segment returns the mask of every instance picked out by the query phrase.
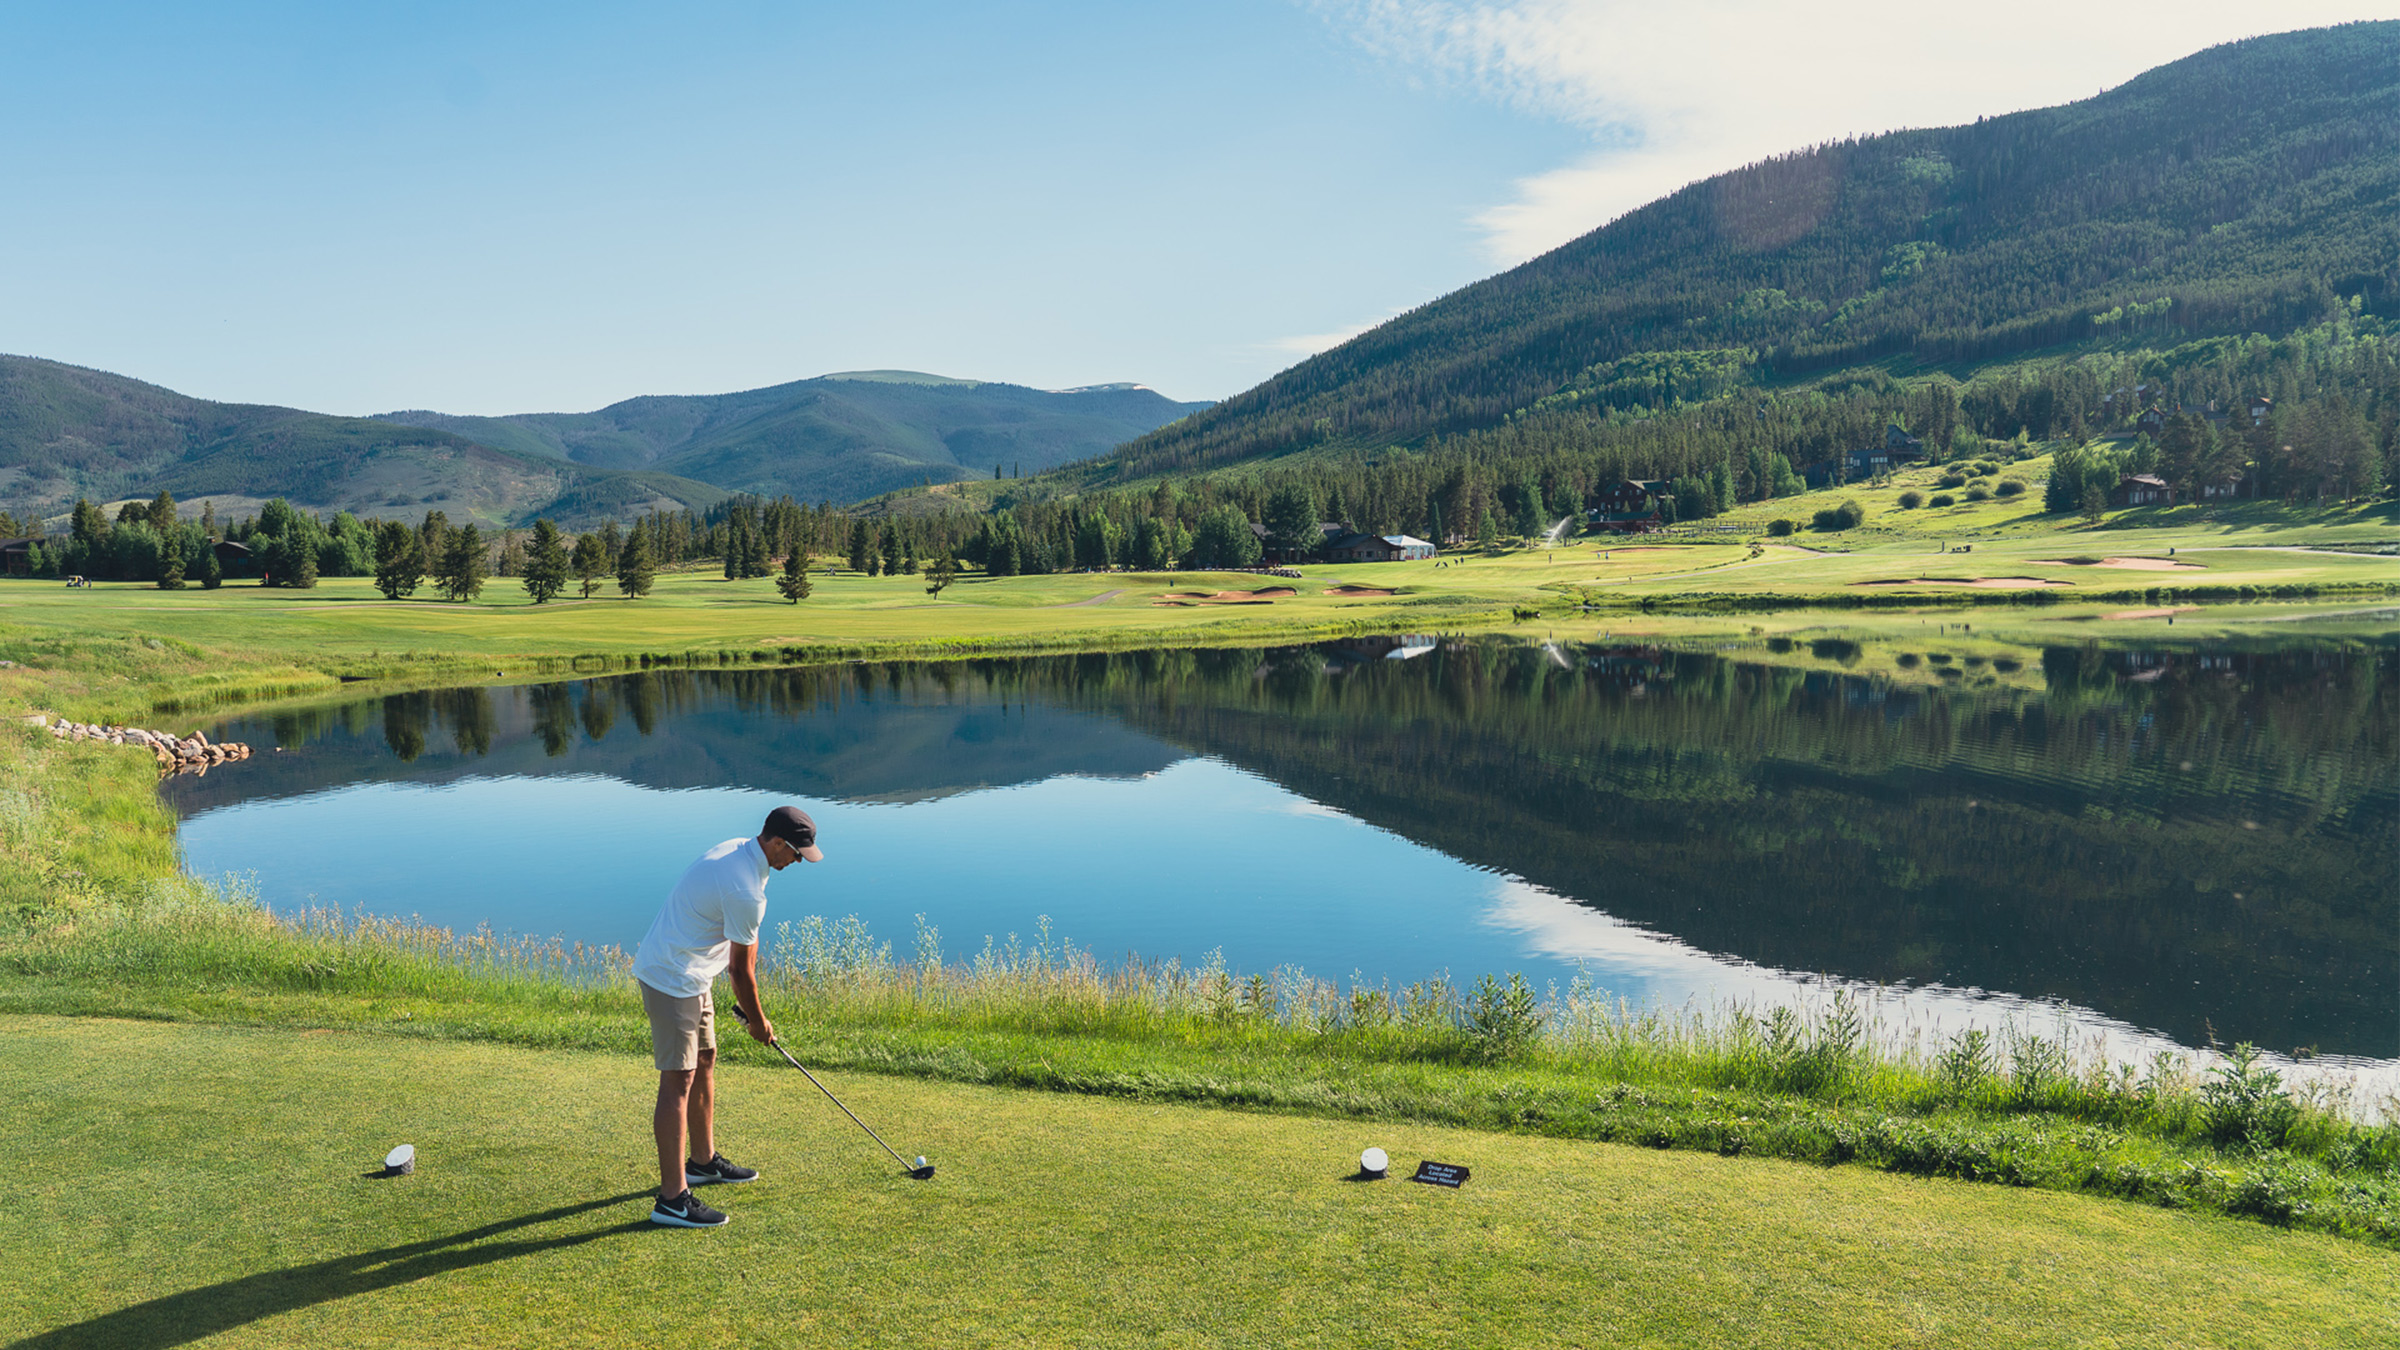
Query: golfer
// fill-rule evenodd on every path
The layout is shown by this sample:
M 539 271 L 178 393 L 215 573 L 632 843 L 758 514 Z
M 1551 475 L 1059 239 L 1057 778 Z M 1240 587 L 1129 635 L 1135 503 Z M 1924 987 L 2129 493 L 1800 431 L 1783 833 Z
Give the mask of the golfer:
M 747 1032 L 762 1044 L 775 1037 L 757 987 L 758 943 L 766 907 L 765 884 L 770 874 L 800 860 L 823 861 L 812 818 L 788 804 L 771 811 L 757 837 L 730 839 L 711 848 L 685 871 L 638 949 L 633 964 L 650 1026 L 659 1085 L 653 1121 L 662 1181 L 651 1221 L 669 1226 L 704 1227 L 726 1224 L 729 1216 L 698 1201 L 690 1188 L 701 1184 L 754 1182 L 759 1173 L 728 1161 L 717 1149 L 713 1132 L 713 1070 L 716 1043 L 711 990 L 716 976 L 730 971 L 738 1010 L 748 1012 Z

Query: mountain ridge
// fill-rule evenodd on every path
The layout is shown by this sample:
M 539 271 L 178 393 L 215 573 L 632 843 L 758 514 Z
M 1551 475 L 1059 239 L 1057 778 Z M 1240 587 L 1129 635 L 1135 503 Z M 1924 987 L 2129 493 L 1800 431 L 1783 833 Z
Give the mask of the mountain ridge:
M 574 527 L 662 510 L 706 509 L 738 493 L 852 501 L 905 484 L 983 476 L 993 465 L 1033 473 L 1099 450 L 1207 405 L 1174 403 L 1144 386 L 1125 384 L 1056 391 L 912 372 L 850 372 L 718 395 L 645 395 L 591 413 L 466 417 L 419 410 L 356 418 L 267 404 L 219 403 L 120 374 L 32 356 L 0 355 L 0 506 L 31 517 L 55 515 L 80 496 L 106 501 L 170 492 L 183 499 L 224 498 L 230 505 L 281 496 L 312 510 L 405 517 L 439 509 L 455 520 L 517 525 L 546 514 Z
M 2290 331 L 2325 319 L 2353 295 L 2371 311 L 2400 315 L 2400 21 L 2374 21 L 2246 39 L 2157 67 L 2090 99 L 1942 128 L 1897 131 L 1799 150 L 1690 184 L 1528 262 L 1431 300 L 1199 413 L 1074 468 L 1090 486 L 1218 469 L 1321 447 L 1411 445 L 1499 426 L 1546 398 L 1611 379 L 1618 361 L 1736 355 L 1752 381 L 1896 360 L 1932 365 L 1979 363 L 2144 328 L 2196 336 Z

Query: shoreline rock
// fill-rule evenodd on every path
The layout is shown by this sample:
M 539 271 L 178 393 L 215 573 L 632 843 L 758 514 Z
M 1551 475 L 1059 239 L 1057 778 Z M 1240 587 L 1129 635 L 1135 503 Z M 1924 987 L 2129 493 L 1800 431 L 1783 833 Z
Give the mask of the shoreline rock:
M 114 726 L 59 719 L 48 724 L 53 737 L 66 741 L 95 741 L 115 745 L 126 745 L 149 750 L 164 775 L 183 773 L 205 774 L 210 767 L 250 758 L 250 746 L 239 742 L 212 743 L 198 730 L 188 737 L 178 737 L 169 732 L 127 726 Z

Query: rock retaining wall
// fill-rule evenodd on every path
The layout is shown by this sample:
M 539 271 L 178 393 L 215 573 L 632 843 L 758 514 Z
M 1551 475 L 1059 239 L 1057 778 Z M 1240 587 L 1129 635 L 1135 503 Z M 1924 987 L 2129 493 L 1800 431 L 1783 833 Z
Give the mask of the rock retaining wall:
M 240 742 L 211 743 L 203 733 L 195 731 L 189 738 L 179 738 L 170 733 L 126 726 L 108 726 L 59 720 L 49 724 L 49 729 L 56 738 L 69 741 L 100 741 L 115 745 L 134 746 L 150 750 L 163 773 L 204 773 L 213 766 L 250 757 L 250 747 Z

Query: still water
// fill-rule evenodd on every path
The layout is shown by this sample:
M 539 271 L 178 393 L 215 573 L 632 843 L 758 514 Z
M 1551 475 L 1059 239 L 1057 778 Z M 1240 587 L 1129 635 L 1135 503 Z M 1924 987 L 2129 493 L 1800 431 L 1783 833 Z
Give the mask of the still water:
M 828 861 L 783 872 L 769 885 L 770 919 L 856 915 L 906 956 L 922 916 L 951 960 L 1041 929 L 1109 960 L 1137 956 L 1380 982 L 1522 970 L 1538 983 L 1583 978 L 1638 1005 L 1788 998 L 1840 984 L 1880 987 L 1889 1018 L 1928 1029 L 2066 1014 L 2118 1047 L 2245 1041 L 2389 1068 L 2400 1055 L 2400 654 L 2341 646 L 2157 651 L 2084 647 L 1950 653 L 1929 637 L 1900 660 L 1930 682 L 1856 674 L 1868 651 L 1846 640 L 1722 651 L 1395 637 L 1272 651 L 1203 651 L 784 670 L 683 671 L 397 695 L 226 722 L 220 734 L 280 751 L 165 786 L 195 875 L 250 874 L 271 907 L 317 905 L 631 947 L 684 864 L 789 799 L 817 817 Z

